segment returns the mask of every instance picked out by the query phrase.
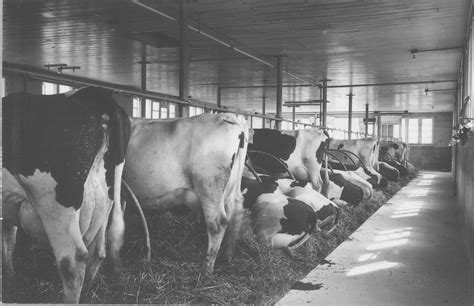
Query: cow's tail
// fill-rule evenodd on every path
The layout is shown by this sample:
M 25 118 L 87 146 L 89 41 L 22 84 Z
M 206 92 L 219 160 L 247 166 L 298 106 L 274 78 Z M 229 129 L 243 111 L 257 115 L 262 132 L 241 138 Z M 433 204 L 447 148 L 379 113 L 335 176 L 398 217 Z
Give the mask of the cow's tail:
M 107 231 L 107 245 L 108 253 L 114 265 L 116 266 L 120 265 L 120 259 L 119 252 L 123 245 L 124 240 L 124 236 L 125 226 L 123 212 L 121 206 L 121 187 L 122 177 L 124 162 L 123 162 L 115 166 L 114 177 L 114 185 L 113 206 L 111 212 L 109 216 L 109 223 Z
M 237 205 L 243 204 L 243 202 L 239 204 L 239 201 L 243 201 L 243 197 L 241 193 L 241 180 L 243 173 L 245 165 L 245 161 L 247 152 L 248 138 L 248 131 L 243 127 L 239 135 L 239 144 L 237 150 L 235 151 L 230 173 L 229 180 L 224 192 L 224 198 L 228 199 L 233 196 L 237 197 Z M 234 205 L 231 203 L 227 203 L 230 201 L 226 201 L 226 211 L 228 213 L 233 211 L 234 207 L 227 207 L 229 205 Z
M 125 161 L 126 148 L 127 148 L 130 136 L 130 121 L 125 111 L 120 107 L 116 106 L 111 113 L 111 137 L 110 141 L 111 153 L 111 158 L 114 165 L 113 190 L 113 205 L 112 210 L 109 216 L 109 223 L 107 233 L 107 251 L 115 266 L 120 265 L 120 259 L 119 254 L 120 250 L 123 245 L 124 237 L 125 225 L 123 213 L 121 206 L 121 188 L 123 169 Z
M 228 259 L 232 255 L 233 249 L 239 233 L 241 225 L 243 213 L 243 208 L 244 198 L 241 189 L 241 181 L 245 165 L 247 150 L 249 130 L 243 118 L 236 117 L 241 120 L 238 124 L 239 130 L 239 143 L 232 160 L 229 179 L 224 190 L 224 204 L 227 220 L 229 221 L 225 236 L 226 255 Z

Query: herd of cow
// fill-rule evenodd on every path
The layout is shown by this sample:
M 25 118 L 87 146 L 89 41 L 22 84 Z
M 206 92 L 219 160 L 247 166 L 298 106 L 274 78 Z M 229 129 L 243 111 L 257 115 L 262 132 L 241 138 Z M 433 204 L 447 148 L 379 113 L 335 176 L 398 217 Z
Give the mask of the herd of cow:
M 3 133 L 3 254 L 4 284 L 8 286 L 14 278 L 13 255 L 15 245 L 23 242 L 16 235 L 19 228 L 38 246 L 52 249 L 64 288 L 64 302 L 78 303 L 83 284 L 92 281 L 106 255 L 118 264 L 125 226 L 121 204 L 121 181 L 125 181 L 132 190 L 144 210 L 164 211 L 179 206 L 188 208 L 206 223 L 208 246 L 203 268 L 205 273 L 212 273 L 219 250 L 225 258 L 229 259 L 240 230 L 244 208 L 251 211 L 254 233 L 261 242 L 286 251 L 290 254 L 316 230 L 330 231 L 337 225 L 340 205 L 356 205 L 372 196 L 374 188 L 387 187 L 387 180 L 393 181 L 413 170 L 408 161 L 408 146 L 394 141 L 381 143 L 374 139 L 332 140 L 324 130 L 317 128 L 294 131 L 280 131 L 268 129 L 249 129 L 243 116 L 232 114 L 205 114 L 189 118 L 164 120 L 131 119 L 115 101 L 110 92 L 99 88 L 87 87 L 71 93 L 47 96 L 17 93 L 3 99 L 4 124 Z

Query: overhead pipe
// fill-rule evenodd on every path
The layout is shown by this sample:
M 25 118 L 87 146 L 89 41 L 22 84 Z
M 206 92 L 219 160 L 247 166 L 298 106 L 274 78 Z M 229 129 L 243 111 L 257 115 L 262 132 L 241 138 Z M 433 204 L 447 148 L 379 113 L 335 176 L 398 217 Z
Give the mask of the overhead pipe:
M 377 83 L 367 84 L 359 84 L 335 85 L 331 85 L 325 86 L 328 88 L 346 88 L 361 87 L 382 86 L 404 85 L 425 84 L 431 83 L 432 84 L 437 83 L 458 82 L 455 80 L 433 80 L 429 81 L 421 81 L 401 82 Z
M 272 68 L 276 68 L 275 65 L 269 62 L 251 54 L 239 48 L 235 47 L 228 43 L 206 32 L 202 31 L 202 30 L 191 25 L 188 25 L 188 28 L 212 40 L 241 54 L 257 61 L 263 64 Z M 132 2 L 165 18 L 176 22 L 177 19 L 152 7 L 147 5 L 143 3 L 138 0 L 132 0 Z M 309 81 L 305 80 L 305 79 L 287 71 L 284 72 L 290 76 L 300 80 L 312 86 L 317 86 Z

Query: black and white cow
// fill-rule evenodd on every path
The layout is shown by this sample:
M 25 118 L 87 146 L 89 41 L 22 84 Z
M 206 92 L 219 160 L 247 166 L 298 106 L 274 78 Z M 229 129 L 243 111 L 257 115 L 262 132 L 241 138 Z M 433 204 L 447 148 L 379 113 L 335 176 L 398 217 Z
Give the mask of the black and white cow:
M 310 234 L 318 228 L 318 222 L 332 220 L 331 229 L 337 224 L 339 216 L 339 209 L 336 204 L 329 200 L 313 189 L 310 184 L 306 184 L 305 187 L 298 186 L 294 186 L 295 181 L 288 179 L 276 179 L 269 177 L 264 177 L 262 182 L 243 176 L 241 187 L 244 193 L 244 207 L 251 210 L 251 217 L 253 224 L 253 230 L 260 242 L 267 244 L 276 249 L 282 249 L 291 254 L 293 249 L 299 246 L 307 240 Z
M 331 138 L 329 141 L 329 149 L 336 150 L 343 150 L 351 152 L 358 156 L 365 167 L 365 168 L 360 165 L 356 165 L 361 167 L 349 170 L 358 171 L 358 175 L 365 179 L 365 176 L 368 176 L 367 181 L 375 188 L 382 188 L 387 187 L 388 183 L 386 179 L 378 172 L 378 159 L 379 149 L 377 140 L 371 138 L 348 140 L 340 140 Z M 343 162 L 349 162 L 344 159 L 353 158 L 350 156 L 343 158 Z M 344 170 L 342 167 L 337 170 Z
M 125 154 L 130 132 L 130 123 L 126 113 L 116 102 L 109 91 L 98 88 L 83 88 L 69 96 L 63 94 L 46 96 L 23 93 L 12 94 L 3 99 L 3 250 L 4 284 L 9 284 L 13 274 L 12 255 L 14 248 L 17 228 L 21 227 L 37 246 L 52 248 L 63 284 L 64 303 L 78 303 L 84 280 L 92 280 L 107 251 L 116 259 L 123 241 L 124 222 L 120 204 L 121 179 Z
M 321 191 L 322 185 L 322 179 L 320 175 L 321 165 L 324 152 L 327 146 L 327 141 L 328 137 L 326 132 L 317 128 L 292 131 L 281 131 L 270 129 L 253 129 L 253 136 L 249 146 L 249 151 L 254 150 L 268 153 L 282 160 L 289 170 L 298 181 L 310 182 L 316 191 Z M 250 159 L 258 172 L 277 176 L 286 174 L 286 168 L 273 159 L 261 154 L 256 154 L 249 152 Z
M 243 199 L 240 187 L 247 149 L 248 139 L 248 128 L 243 117 L 232 114 L 212 114 L 206 113 L 196 117 L 164 120 L 131 119 L 132 124 L 130 143 L 127 151 L 124 172 L 124 179 L 133 190 L 144 210 L 164 211 L 176 207 L 184 205 L 203 215 L 207 226 L 208 241 L 207 254 L 203 267 L 205 274 L 210 274 L 213 270 L 216 258 L 225 234 L 226 256 L 230 257 L 240 228 L 243 209 Z

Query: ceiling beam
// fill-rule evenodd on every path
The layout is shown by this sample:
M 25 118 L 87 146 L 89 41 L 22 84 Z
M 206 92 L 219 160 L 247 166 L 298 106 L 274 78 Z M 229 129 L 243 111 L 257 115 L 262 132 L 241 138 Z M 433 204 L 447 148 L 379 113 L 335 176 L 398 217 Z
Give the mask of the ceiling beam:
M 209 33 L 202 30 L 200 26 L 196 27 L 188 24 L 188 28 L 208 38 L 241 54 L 245 56 L 255 60 L 265 65 L 278 70 L 278 64 L 273 64 L 268 61 L 263 59 L 259 56 L 253 55 L 252 53 L 245 51 L 239 47 L 240 48 L 236 47 L 229 43 L 219 38 L 214 35 Z M 140 0 L 132 0 L 133 3 L 172 21 L 177 21 L 177 19 L 159 10 L 141 2 Z M 313 82 L 306 80 L 306 79 L 288 71 L 285 69 L 284 73 L 288 75 L 312 86 L 317 86 Z

